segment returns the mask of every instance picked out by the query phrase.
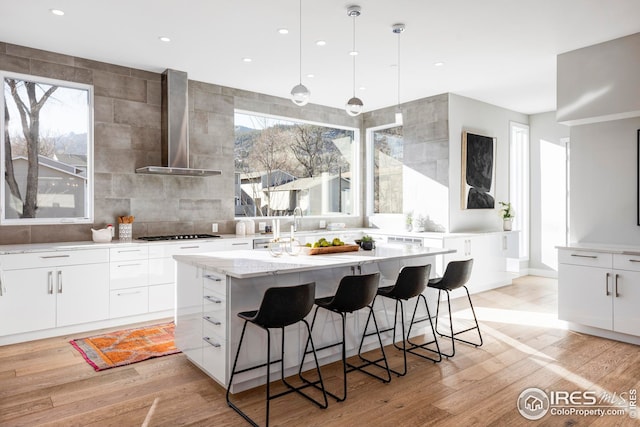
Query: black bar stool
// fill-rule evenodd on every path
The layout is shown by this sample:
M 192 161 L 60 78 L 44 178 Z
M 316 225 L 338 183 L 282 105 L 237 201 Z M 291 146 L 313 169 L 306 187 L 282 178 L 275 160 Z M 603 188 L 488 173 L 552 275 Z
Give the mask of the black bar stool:
M 439 336 L 451 338 L 452 352 L 449 354 L 443 352 L 443 356 L 452 357 L 455 355 L 455 340 L 478 347 L 483 345 L 483 341 L 476 315 L 466 284 L 470 278 L 473 264 L 473 259 L 458 261 L 451 261 L 447 266 L 444 275 L 440 278 L 429 279 L 428 287 L 438 289 L 438 302 L 436 316 L 436 330 Z M 458 331 L 454 333 L 453 328 L 450 299 L 450 292 L 461 287 L 465 289 L 469 303 L 475 322 L 475 326 L 462 330 Z M 447 297 L 450 331 L 451 336 L 438 332 L 438 323 L 441 291 L 446 291 Z M 455 336 L 473 330 L 478 330 L 479 343 L 468 341 Z
M 292 392 L 296 392 L 322 408 L 326 408 L 328 404 L 313 341 L 311 337 L 311 330 L 305 318 L 313 307 L 315 292 L 315 282 L 301 285 L 286 287 L 276 287 L 267 289 L 258 310 L 237 313 L 239 317 L 245 320 L 237 350 L 226 394 L 227 404 L 253 426 L 259 425 L 234 404 L 230 399 L 230 389 L 233 382 L 234 375 L 251 370 L 267 366 L 266 395 L 266 426 L 269 426 L 269 405 L 271 400 L 283 396 Z M 285 346 L 284 339 L 285 334 L 284 327 L 302 321 L 306 326 L 309 335 L 307 346 L 311 343 L 312 352 L 314 357 L 319 378 L 320 387 L 314 386 L 323 392 L 324 403 L 319 402 L 300 390 L 310 386 L 306 384 L 300 387 L 294 387 L 284 379 L 284 350 Z M 267 363 L 236 371 L 236 367 L 248 321 L 263 329 L 267 332 Z M 274 395 L 270 395 L 270 364 L 281 362 L 281 380 L 289 389 Z M 282 333 L 281 359 L 270 361 L 270 355 L 271 341 L 270 328 L 280 328 Z
M 346 314 L 368 307 L 377 332 L 378 331 L 377 322 L 373 311 L 372 304 L 375 297 L 379 281 L 379 273 L 372 274 L 345 276 L 341 280 L 334 296 L 320 298 L 315 300 L 316 307 L 311 326 L 312 331 L 314 326 L 319 307 L 340 315 L 342 322 L 342 341 L 324 346 L 317 349 L 319 351 L 340 345 L 342 345 L 343 387 L 343 396 L 341 397 L 328 391 L 325 392 L 340 402 L 345 400 L 347 396 L 347 373 L 357 370 L 387 383 L 391 380 L 391 376 L 381 338 L 378 332 L 378 339 L 382 353 L 382 358 L 375 362 L 384 361 L 387 375 L 385 378 L 362 369 L 374 363 L 363 358 L 359 350 L 358 355 L 364 363 L 357 366 L 350 364 L 346 361 L 346 353 L 345 330 Z M 305 358 L 309 351 L 307 351 L 308 345 L 311 340 L 310 334 L 300 367 L 299 375 L 301 376 L 301 371 Z M 311 382 L 303 378 L 306 383 L 315 387 L 319 381 Z
M 442 358 L 437 340 L 435 331 L 425 296 L 422 293 L 426 287 L 431 268 L 431 264 L 420 266 L 407 266 L 402 268 L 394 285 L 377 289 L 377 296 L 389 298 L 395 300 L 394 323 L 392 327 L 380 330 L 381 333 L 393 330 L 393 344 L 395 348 L 403 351 L 404 369 L 402 372 L 390 369 L 394 373 L 399 376 L 404 376 L 407 371 L 407 362 L 406 353 L 408 352 L 420 357 L 436 362 L 440 362 Z M 413 344 L 409 339 L 412 326 L 416 323 L 427 320 L 430 324 L 434 340 L 424 344 Z M 405 335 L 404 308 L 403 300 L 405 301 L 418 296 L 408 331 Z M 400 308 L 402 331 L 402 348 L 396 344 L 396 331 L 398 316 L 398 307 Z M 415 318 L 418 307 L 421 300 L 423 301 L 427 312 L 427 318 L 416 320 Z M 374 335 L 374 332 L 366 333 L 373 311 L 371 311 L 367 319 L 363 336 L 360 345 L 361 350 L 365 337 Z M 437 359 L 415 352 L 419 348 L 437 354 Z M 436 350 L 426 347 L 435 342 Z M 411 345 L 407 348 L 407 342 Z

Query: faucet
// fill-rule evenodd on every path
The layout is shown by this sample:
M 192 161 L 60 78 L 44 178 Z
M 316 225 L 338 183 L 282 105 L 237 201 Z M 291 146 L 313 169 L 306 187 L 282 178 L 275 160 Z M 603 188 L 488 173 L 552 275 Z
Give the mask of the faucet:
M 293 211 L 293 223 L 294 231 L 298 231 L 298 228 L 301 227 L 302 223 L 303 214 L 302 210 L 298 205 Z

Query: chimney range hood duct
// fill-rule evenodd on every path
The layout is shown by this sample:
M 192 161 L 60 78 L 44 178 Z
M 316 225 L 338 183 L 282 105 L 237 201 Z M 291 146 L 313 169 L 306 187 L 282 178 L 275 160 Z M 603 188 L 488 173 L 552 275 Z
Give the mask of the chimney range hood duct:
M 220 170 L 195 169 L 189 167 L 189 137 L 188 98 L 188 80 L 186 72 L 167 69 L 162 75 L 162 101 L 161 114 L 162 118 L 161 131 L 161 150 L 162 166 L 149 166 L 136 169 L 136 173 L 190 176 L 212 176 L 221 174 Z

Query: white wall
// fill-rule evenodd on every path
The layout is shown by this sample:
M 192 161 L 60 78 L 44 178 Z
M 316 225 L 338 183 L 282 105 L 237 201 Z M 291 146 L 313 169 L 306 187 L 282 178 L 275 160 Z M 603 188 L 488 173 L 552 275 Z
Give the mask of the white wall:
M 557 270 L 554 262 L 550 262 L 549 255 L 553 255 L 553 261 L 558 260 L 555 251 L 555 245 L 564 244 L 564 240 L 557 241 L 556 230 L 547 230 L 543 224 L 547 222 L 542 211 L 543 205 L 543 199 L 547 200 L 549 195 L 543 192 L 549 189 L 543 187 L 543 174 L 554 173 L 558 175 L 558 171 L 549 171 L 549 164 L 544 163 L 541 157 L 541 151 L 544 144 L 555 144 L 559 150 L 564 150 L 565 146 L 561 139 L 569 137 L 570 127 L 556 123 L 555 112 L 530 115 L 530 247 L 529 269 L 537 274 L 550 275 L 555 275 Z M 565 213 L 559 213 L 558 223 L 565 224 Z M 559 186 L 564 187 L 563 182 L 558 182 Z M 562 211 L 565 207 L 559 207 L 558 212 Z
M 640 57 L 640 33 L 631 35 L 569 52 L 559 55 L 557 59 L 557 121 L 571 124 L 583 124 L 591 122 L 636 117 L 640 115 Z
M 637 223 L 637 132 L 640 127 L 640 117 L 571 127 L 570 216 L 570 238 L 572 242 L 594 242 L 640 246 L 640 228 Z
M 498 212 L 498 201 L 507 201 L 509 197 L 509 121 L 528 124 L 529 120 L 527 115 L 505 109 L 500 107 L 457 95 L 449 93 L 449 141 L 450 145 L 449 192 L 449 231 L 454 232 L 477 231 L 496 231 L 502 229 L 502 222 Z M 461 209 L 461 171 L 462 131 L 472 131 L 480 134 L 497 138 L 497 144 L 495 184 L 496 209 L 465 210 Z

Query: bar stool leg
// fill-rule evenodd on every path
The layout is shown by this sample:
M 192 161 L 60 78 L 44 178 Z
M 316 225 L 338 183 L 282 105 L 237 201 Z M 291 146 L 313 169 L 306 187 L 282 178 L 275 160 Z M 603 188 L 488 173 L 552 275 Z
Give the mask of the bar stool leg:
M 436 329 L 433 323 L 425 296 L 421 294 L 418 296 L 407 335 L 407 341 L 410 345 L 407 351 L 415 355 L 432 361 L 436 364 L 442 360 L 442 355 L 437 338 Z M 421 344 L 413 343 L 410 339 L 411 330 L 414 324 L 428 319 L 434 339 L 431 341 Z M 416 321 L 415 318 L 420 300 L 423 300 L 427 313 L 427 318 Z M 418 353 L 415 350 L 419 348 L 434 353 L 438 355 L 437 359 Z M 435 344 L 436 350 L 426 347 L 432 344 Z
M 452 353 L 448 354 L 442 353 L 448 357 L 453 357 L 455 354 L 455 341 L 459 341 L 468 344 L 478 347 L 482 346 L 483 341 L 479 326 L 473 305 L 470 296 L 467 286 L 463 286 L 467 294 L 467 296 L 474 319 L 475 326 L 459 331 L 454 333 L 453 328 L 453 324 L 451 311 L 450 296 L 449 291 L 447 291 L 447 299 L 449 312 L 450 330 L 451 335 L 447 335 L 443 333 L 438 332 L 439 335 L 450 339 L 452 346 Z M 473 342 L 455 337 L 458 335 L 475 329 L 478 331 L 479 339 L 479 343 Z
M 382 357 L 375 360 L 370 360 L 362 356 L 362 348 L 364 340 L 364 336 L 366 335 L 366 328 L 363 332 L 363 336 L 358 351 L 359 358 L 365 363 L 358 366 L 347 364 L 350 368 L 349 372 L 354 370 L 358 370 L 368 375 L 378 379 L 385 383 L 391 382 L 391 370 L 389 367 L 382 340 L 373 308 L 373 302 L 368 307 L 370 311 L 368 318 L 368 320 L 370 316 L 373 320 L 376 334 L 378 338 L 380 349 L 382 353 Z M 370 365 L 375 365 L 386 370 L 387 376 L 386 379 L 363 369 L 363 368 Z M 384 366 L 382 366 L 378 363 L 384 360 Z
M 233 379 L 236 372 L 237 363 L 240 352 L 246 329 L 247 321 L 245 321 L 243 327 L 240 338 L 230 378 L 226 393 L 226 401 L 229 407 L 233 409 L 254 427 L 259 427 L 255 422 L 230 400 L 230 388 L 233 383 Z M 268 424 L 268 417 L 267 422 Z

